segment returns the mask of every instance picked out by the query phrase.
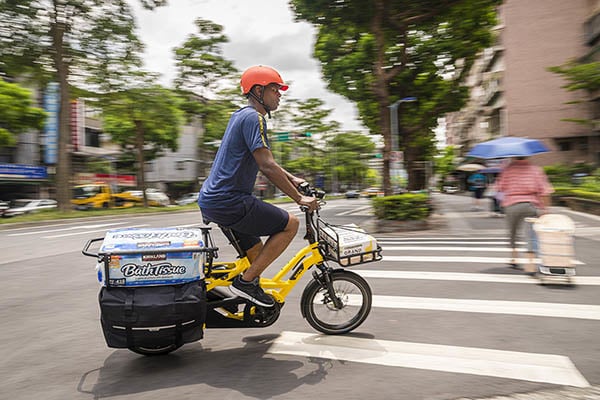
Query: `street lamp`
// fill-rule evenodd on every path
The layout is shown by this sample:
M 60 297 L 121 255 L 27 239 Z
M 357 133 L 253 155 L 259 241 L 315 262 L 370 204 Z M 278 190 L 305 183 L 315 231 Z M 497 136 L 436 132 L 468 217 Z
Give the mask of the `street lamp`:
M 417 97 L 405 97 L 395 102 L 389 106 L 390 110 L 391 136 L 391 151 L 394 156 L 393 167 L 390 168 L 393 176 L 397 176 L 396 175 L 399 169 L 398 152 L 398 138 L 399 134 L 398 127 L 398 108 L 401 103 L 409 102 L 413 102 L 417 101 Z
M 389 106 L 390 110 L 392 142 L 392 151 L 398 151 L 398 108 L 401 103 L 409 102 L 413 102 L 417 101 L 417 97 L 406 97 L 395 102 Z

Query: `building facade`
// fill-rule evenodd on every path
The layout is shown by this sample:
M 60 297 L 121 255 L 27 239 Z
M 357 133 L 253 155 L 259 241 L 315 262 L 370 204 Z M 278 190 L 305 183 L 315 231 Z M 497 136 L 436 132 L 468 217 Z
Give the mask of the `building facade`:
M 600 164 L 600 124 L 584 124 L 571 122 L 575 120 L 597 121 L 600 116 L 598 111 L 599 95 L 583 91 L 567 91 L 563 86 L 567 83 L 562 76 L 549 71 L 549 67 L 562 65 L 571 60 L 591 61 L 599 59 L 598 42 L 600 35 L 600 0 L 575 0 L 567 2 L 559 0 L 505 0 L 499 8 L 499 22 L 494 31 L 496 39 L 494 46 L 483 51 L 480 57 L 471 69 L 468 81 L 471 97 L 465 108 L 447 116 L 447 142 L 459 146 L 464 156 L 474 144 L 501 136 L 516 136 L 540 139 L 551 149 L 550 153 L 535 156 L 535 162 L 544 165 L 559 163 L 571 164 L 578 163 Z
M 122 151 L 119 146 L 111 141 L 109 133 L 104 132 L 99 114 L 95 110 L 86 108 L 83 101 L 73 103 L 71 130 L 72 185 L 83 184 L 100 180 L 122 189 L 132 189 L 136 187 L 135 169 L 132 164 L 124 168 L 119 161 Z M 18 198 L 53 198 L 55 189 L 53 183 L 55 171 L 54 165 L 46 163 L 45 151 L 46 143 L 43 132 L 30 132 L 19 135 L 17 146 L 0 151 L 0 200 L 12 200 Z M 197 190 L 204 171 L 204 164 L 199 158 L 199 143 L 204 132 L 201 122 L 196 121 L 181 128 L 178 140 L 178 150 L 174 152 L 167 150 L 157 159 L 147 162 L 145 166 L 146 187 L 160 189 L 173 197 L 190 190 Z M 103 164 L 106 170 L 101 174 L 93 169 L 96 164 Z

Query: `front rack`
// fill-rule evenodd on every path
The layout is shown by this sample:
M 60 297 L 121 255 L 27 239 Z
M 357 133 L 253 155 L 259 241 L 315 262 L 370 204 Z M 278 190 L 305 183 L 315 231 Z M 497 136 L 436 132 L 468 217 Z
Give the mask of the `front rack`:
M 382 260 L 382 249 L 374 238 L 356 225 L 336 225 L 330 224 L 317 217 L 317 233 L 319 241 L 319 247 L 324 257 L 328 260 L 334 261 L 342 266 L 346 267 Z

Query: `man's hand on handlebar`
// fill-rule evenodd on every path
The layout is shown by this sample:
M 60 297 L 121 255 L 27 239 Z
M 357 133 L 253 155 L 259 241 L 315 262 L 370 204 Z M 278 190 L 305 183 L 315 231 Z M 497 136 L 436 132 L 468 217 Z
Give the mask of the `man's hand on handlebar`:
M 308 196 L 302 195 L 300 199 L 300 200 L 296 203 L 302 207 L 300 208 L 307 207 L 309 212 L 313 212 L 317 210 L 319 206 L 317 198 L 310 196 Z
M 324 193 L 311 187 L 309 183 L 303 180 L 297 187 L 298 190 L 301 195 L 301 199 L 297 202 L 301 207 L 304 212 L 307 207 L 309 212 L 315 212 L 319 207 L 319 200 L 323 198 Z

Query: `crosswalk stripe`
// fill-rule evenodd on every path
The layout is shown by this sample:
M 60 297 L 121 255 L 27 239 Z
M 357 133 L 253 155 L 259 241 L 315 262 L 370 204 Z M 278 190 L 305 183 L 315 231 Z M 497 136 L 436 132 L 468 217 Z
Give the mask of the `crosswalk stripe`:
M 346 336 L 332 336 L 297 332 L 283 331 L 274 341 L 266 352 L 273 354 L 281 354 L 320 358 L 389 366 L 496 377 L 579 387 L 588 387 L 589 384 L 568 357 L 559 355 L 521 352 L 490 349 L 410 342 L 357 338 Z
M 410 241 L 392 240 L 394 241 L 386 240 L 378 240 L 378 243 L 382 245 L 411 245 L 434 244 L 438 245 L 445 244 L 450 244 L 454 245 L 459 244 L 468 244 L 474 247 L 477 245 L 507 245 L 511 243 L 507 241 L 474 241 L 470 240 L 466 241 L 460 240 L 462 241 Z M 523 245 L 526 242 L 517 242 L 517 244 Z
M 499 314 L 521 315 L 547 317 L 600 320 L 600 306 L 596 305 L 534 302 L 518 301 L 490 300 L 462 299 L 395 296 L 373 295 L 373 307 L 404 309 L 420 309 L 425 310 L 448 311 Z M 348 305 L 360 305 L 362 300 L 361 295 L 348 295 Z
M 507 247 L 484 247 L 470 246 L 466 247 L 460 246 L 397 246 L 388 246 L 384 244 L 382 247 L 383 250 L 394 251 L 405 250 L 415 250 L 438 251 L 463 251 L 472 252 L 476 251 L 497 252 L 511 252 L 511 248 Z M 522 248 L 515 249 L 520 252 L 524 252 L 528 249 Z
M 447 272 L 415 271 L 371 270 L 361 270 L 353 269 L 352 271 L 366 278 L 399 279 L 430 280 L 461 281 L 477 282 L 500 283 L 523 284 L 540 284 L 539 280 L 530 276 L 516 275 L 491 274 L 471 273 Z M 589 285 L 596 286 L 600 285 L 600 276 L 574 276 L 570 278 L 572 283 L 578 285 Z
M 389 256 L 383 255 L 383 261 L 404 262 L 425 262 L 448 263 L 471 263 L 494 264 L 507 264 L 510 262 L 510 258 L 494 257 L 479 257 L 457 256 Z M 519 258 L 515 260 L 519 264 L 524 264 L 529 261 L 525 258 Z M 574 260 L 574 265 L 585 265 L 585 263 L 578 260 Z M 536 258 L 534 260 L 535 263 L 540 263 L 540 259 Z
M 479 243 L 478 241 L 482 240 L 487 241 L 498 241 L 496 240 L 507 241 L 507 236 L 480 236 L 474 237 L 460 236 L 454 235 L 452 236 L 426 237 L 389 237 L 391 236 L 384 237 L 376 236 L 376 239 L 381 242 L 392 241 L 453 241 L 451 242 L 461 241 L 469 243 Z M 526 243 L 521 241 L 517 243 Z

